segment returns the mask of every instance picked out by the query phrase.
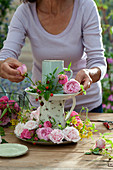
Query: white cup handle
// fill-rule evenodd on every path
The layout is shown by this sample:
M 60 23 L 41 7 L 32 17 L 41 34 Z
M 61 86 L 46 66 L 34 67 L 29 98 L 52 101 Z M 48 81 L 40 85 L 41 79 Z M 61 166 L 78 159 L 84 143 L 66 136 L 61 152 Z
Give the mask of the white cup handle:
M 73 97 L 72 100 L 73 98 L 73 103 L 71 108 L 66 117 L 65 120 L 66 122 L 70 117 L 70 116 L 76 105 L 76 99 L 74 95 Z
M 67 79 L 70 80 L 71 79 L 73 75 L 73 72 L 70 68 L 70 71 L 71 73 L 69 78 Z M 64 68 L 64 70 L 66 69 L 68 68 Z

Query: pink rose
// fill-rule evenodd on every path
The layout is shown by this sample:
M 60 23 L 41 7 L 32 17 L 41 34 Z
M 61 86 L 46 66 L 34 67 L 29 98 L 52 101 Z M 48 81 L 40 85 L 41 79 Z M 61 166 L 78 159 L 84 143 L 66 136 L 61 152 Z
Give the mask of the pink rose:
M 4 116 L 0 119 L 0 121 L 2 121 L 2 123 L 0 123 L 0 125 L 3 125 L 1 126 L 7 125 L 10 121 L 12 119 L 8 118 L 10 117 Z
M 78 113 L 76 111 L 72 111 L 70 116 L 73 117 L 73 116 L 78 115 Z M 78 116 L 76 116 L 76 117 L 77 117 Z
M 30 120 L 26 122 L 24 128 L 29 130 L 36 129 L 38 127 L 38 123 L 37 122 L 33 120 Z
M 36 130 L 37 135 L 39 139 L 43 139 L 47 141 L 49 140 L 49 139 L 48 135 L 52 132 L 52 128 L 48 127 L 45 128 L 45 127 L 41 128 L 40 128 Z
M 8 98 L 7 96 L 2 96 L 0 99 L 1 104 L 3 102 L 7 103 L 9 99 Z
M 72 127 L 66 127 L 63 131 L 65 138 L 67 141 L 77 142 L 81 139 L 79 135 L 79 132 L 76 128 Z
M 39 93 L 40 95 L 41 92 L 37 87 L 37 93 Z
M 111 94 L 108 98 L 109 101 L 113 101 L 113 95 Z
M 103 139 L 98 139 L 96 142 L 96 147 L 101 148 L 99 149 L 105 148 L 105 140 Z
M 38 122 L 39 122 L 39 117 L 40 111 L 40 107 L 38 107 L 37 110 L 31 112 L 30 117 L 31 120 L 35 120 L 34 119 Z
M 49 135 L 49 139 L 54 143 L 55 143 L 59 144 L 63 142 L 64 136 L 63 131 L 59 129 L 54 129 Z
M 23 65 L 17 68 L 17 69 L 21 74 L 23 77 L 26 72 L 27 74 L 27 68 L 25 64 L 23 64 Z
M 58 76 L 58 82 L 61 84 L 66 84 L 64 83 L 68 82 L 68 78 L 67 75 L 61 74 L 59 75 Z
M 111 58 L 107 58 L 107 62 L 110 64 L 112 64 L 113 63 L 113 59 Z
M 45 121 L 44 123 L 44 127 L 50 127 L 51 129 L 52 125 L 50 121 Z
M 27 139 L 31 139 L 31 138 L 34 134 L 34 130 L 29 131 L 28 129 L 24 129 L 22 133 L 21 134 L 20 138 L 25 139 L 23 138 Z
M 18 136 L 20 136 L 24 129 L 24 125 L 26 124 L 20 122 L 20 123 L 17 124 L 15 128 L 14 133 Z
M 74 79 L 71 79 L 71 80 L 65 83 L 64 86 L 64 92 L 69 94 L 74 93 L 75 93 L 79 92 L 81 88 L 80 87 L 80 83 Z

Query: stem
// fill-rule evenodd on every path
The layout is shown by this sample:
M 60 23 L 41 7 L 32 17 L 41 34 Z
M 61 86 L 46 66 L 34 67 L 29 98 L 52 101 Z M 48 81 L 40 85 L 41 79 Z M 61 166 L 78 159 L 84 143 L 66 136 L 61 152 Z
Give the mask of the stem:
M 34 86 L 35 86 L 34 82 L 32 80 L 28 75 L 28 73 L 25 73 L 24 76 L 28 78 L 29 78 L 29 79 Z

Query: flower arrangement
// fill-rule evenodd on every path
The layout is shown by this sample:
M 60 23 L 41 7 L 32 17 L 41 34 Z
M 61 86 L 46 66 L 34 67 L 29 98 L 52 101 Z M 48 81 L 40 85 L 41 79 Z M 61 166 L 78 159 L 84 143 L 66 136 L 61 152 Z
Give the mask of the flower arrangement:
M 61 128 L 63 127 L 59 124 L 55 129 L 56 121 L 51 117 L 49 117 L 49 121 L 47 121 L 43 122 L 39 120 L 40 111 L 40 107 L 38 107 L 38 109 L 34 111 L 27 110 L 24 114 L 21 115 L 20 120 L 18 120 L 18 123 L 15 128 L 14 132 L 16 135 L 18 137 L 22 139 L 27 141 L 31 141 L 34 145 L 35 144 L 38 142 L 51 142 L 55 144 L 60 144 L 66 141 L 71 142 L 77 142 L 83 138 L 88 138 L 93 135 L 93 132 L 96 132 L 94 123 L 93 125 L 87 117 L 85 121 L 82 121 L 80 117 L 80 116 L 77 112 L 73 111 L 72 112 L 69 120 L 65 122 L 67 123 L 66 124 L 65 128 Z
M 10 122 L 11 122 L 12 119 L 16 119 L 17 117 L 17 113 L 21 110 L 18 104 L 15 100 L 8 100 L 10 99 L 6 96 L 2 96 L 0 99 L 0 126 L 4 126 L 8 124 Z
M 28 77 L 30 81 L 32 84 L 29 88 L 28 92 L 35 93 L 37 93 L 39 97 L 40 98 L 36 98 L 36 101 L 41 98 L 42 95 L 43 97 L 46 101 L 48 101 L 50 96 L 52 97 L 55 94 L 61 93 L 63 89 L 63 93 L 65 94 L 69 94 L 76 93 L 82 91 L 83 91 L 84 94 L 86 94 L 86 92 L 83 87 L 83 85 L 80 85 L 80 83 L 74 79 L 72 79 L 68 81 L 68 79 L 67 74 L 66 76 L 64 71 L 63 71 L 58 74 L 58 80 L 55 84 L 56 76 L 55 78 L 55 74 L 58 68 L 57 68 L 52 72 L 54 73 L 49 73 L 49 75 L 44 75 L 46 76 L 46 80 L 45 83 L 43 83 L 40 81 L 39 81 L 35 83 L 34 83 L 28 75 L 26 66 L 24 65 L 26 64 L 24 64 L 16 69 L 21 72 L 19 73 L 23 76 Z M 66 68 L 65 71 L 70 71 L 71 63 L 70 63 L 67 70 Z

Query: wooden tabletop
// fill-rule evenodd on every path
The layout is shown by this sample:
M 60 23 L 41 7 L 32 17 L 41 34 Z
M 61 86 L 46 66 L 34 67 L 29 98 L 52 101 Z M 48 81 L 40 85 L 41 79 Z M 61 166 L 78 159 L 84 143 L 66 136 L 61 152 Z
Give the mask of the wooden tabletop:
M 104 127 L 102 122 L 95 122 L 96 128 L 99 131 L 94 134 L 93 139 L 95 140 L 89 139 L 84 139 L 76 144 L 56 145 L 55 146 L 35 145 L 19 140 L 21 139 L 16 138 L 14 134 L 12 134 L 12 130 L 9 128 L 5 128 L 6 135 L 4 138 L 10 143 L 18 143 L 26 145 L 29 149 L 28 153 L 22 156 L 13 158 L 0 158 L 0 170 L 10 169 L 13 170 L 24 170 L 37 169 L 35 170 L 42 169 L 70 169 L 68 170 L 75 169 L 82 169 L 80 170 L 87 169 L 113 169 L 113 159 L 109 162 L 107 158 L 99 155 L 85 155 L 85 152 L 88 152 L 89 150 L 94 144 L 96 140 L 99 136 L 99 133 L 112 132 L 113 132 L 113 130 L 108 130 Z M 113 113 L 91 113 L 89 114 L 90 120 L 94 121 L 99 120 L 113 120 Z

